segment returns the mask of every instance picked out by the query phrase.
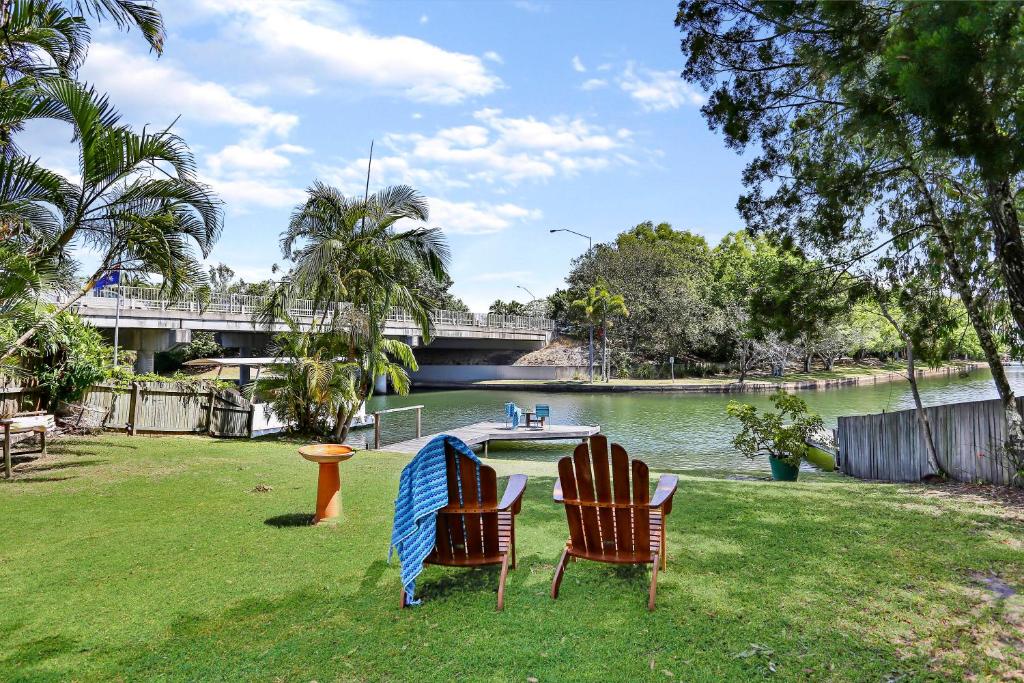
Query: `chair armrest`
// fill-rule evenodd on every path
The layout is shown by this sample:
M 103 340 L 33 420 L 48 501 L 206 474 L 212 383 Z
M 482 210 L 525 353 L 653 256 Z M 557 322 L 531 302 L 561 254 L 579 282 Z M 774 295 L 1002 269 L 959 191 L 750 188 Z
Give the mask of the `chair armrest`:
M 553 493 L 553 497 L 554 501 L 560 503 L 564 501 L 564 498 L 560 479 L 556 479 L 554 486 Z
M 660 477 L 653 499 L 649 502 L 649 507 L 654 508 L 659 508 L 664 507 L 664 515 L 671 512 L 672 499 L 676 491 L 678 483 L 678 476 L 665 474 Z
M 16 413 L 13 417 L 17 418 L 20 417 L 38 416 L 47 414 L 47 410 L 39 410 L 37 411 L 32 411 Z
M 521 500 L 525 490 L 528 478 L 526 475 L 519 474 L 515 474 L 510 476 L 504 493 L 498 507 L 499 510 L 506 510 L 511 508 L 513 514 L 517 514 L 521 508 Z

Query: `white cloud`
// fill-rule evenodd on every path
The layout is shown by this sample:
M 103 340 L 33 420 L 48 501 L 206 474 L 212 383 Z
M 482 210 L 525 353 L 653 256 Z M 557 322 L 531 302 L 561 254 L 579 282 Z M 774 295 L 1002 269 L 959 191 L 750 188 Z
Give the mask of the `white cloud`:
M 252 208 L 291 208 L 306 198 L 303 188 L 293 187 L 282 181 L 251 178 L 224 179 L 220 178 L 203 178 L 225 202 L 227 208 L 231 213 L 240 214 L 248 213 Z
M 208 157 L 207 162 L 212 173 L 217 176 L 236 174 L 273 174 L 283 172 L 291 166 L 291 161 L 286 154 L 309 154 L 310 150 L 296 145 L 282 144 L 271 147 L 264 147 L 255 141 L 250 140 L 237 144 L 229 145 Z
M 111 44 L 95 43 L 90 47 L 86 75 L 101 91 L 106 92 L 119 107 L 138 115 L 157 118 L 160 123 L 168 123 L 180 113 L 182 125 L 189 126 L 212 123 L 250 129 L 261 134 L 270 133 L 285 135 L 298 124 L 299 118 L 293 114 L 275 111 L 269 107 L 255 105 L 234 94 L 221 84 L 199 79 L 165 59 L 158 62 L 150 56 L 133 54 Z
M 270 68 L 302 72 L 322 80 L 352 82 L 389 94 L 398 94 L 414 101 L 456 105 L 466 99 L 491 93 L 502 85 L 501 79 L 489 72 L 482 58 L 474 55 L 449 51 L 417 38 L 406 36 L 378 36 L 356 25 L 348 13 L 338 6 L 321 0 L 296 0 L 290 3 L 275 3 L 262 0 L 196 0 L 201 11 L 228 16 L 231 33 L 259 45 L 261 58 L 270 63 Z
M 379 159 L 387 170 L 397 172 L 394 180 L 421 186 L 425 181 L 445 188 L 481 182 L 491 184 L 516 184 L 524 180 L 539 180 L 606 167 L 616 157 L 612 154 L 629 142 L 628 129 L 609 136 L 601 128 L 579 118 L 557 117 L 547 120 L 539 120 L 533 117 L 506 117 L 497 109 L 482 109 L 473 114 L 478 124 L 444 128 L 432 134 L 392 134 L 385 137 L 384 143 L 393 154 Z M 355 177 L 357 167 L 339 171 Z M 365 159 L 360 167 L 365 170 Z M 375 159 L 375 175 L 378 167 Z
M 707 100 L 704 96 L 684 81 L 676 71 L 657 71 L 644 68 L 639 69 L 632 63 L 628 63 L 618 82 L 621 89 L 626 92 L 647 111 L 662 111 L 679 108 L 685 105 L 701 105 Z
M 428 15 L 424 14 L 422 15 L 421 15 L 419 20 L 420 24 L 425 24 L 429 22 L 429 19 Z
M 447 232 L 455 234 L 487 234 L 503 231 L 514 223 L 541 219 L 542 211 L 522 207 L 511 203 L 497 204 L 480 203 L 471 201 L 458 202 L 432 197 L 429 201 L 430 209 L 430 225 L 442 228 Z
M 588 71 L 577 54 L 576 55 L 571 59 L 572 66 L 575 71 L 581 73 Z
M 592 91 L 606 87 L 608 83 L 606 79 L 592 78 L 585 81 L 580 87 L 583 91 Z
M 499 64 L 503 64 L 504 61 L 501 55 L 495 51 L 488 51 L 483 54 L 483 59 Z

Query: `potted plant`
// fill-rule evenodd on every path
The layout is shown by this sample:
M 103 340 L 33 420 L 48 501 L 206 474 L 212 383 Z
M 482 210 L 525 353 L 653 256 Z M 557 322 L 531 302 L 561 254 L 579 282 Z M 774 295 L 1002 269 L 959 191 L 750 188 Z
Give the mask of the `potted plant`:
M 762 454 L 768 454 L 773 479 L 777 481 L 797 481 L 800 462 L 806 458 L 810 448 L 805 441 L 823 427 L 822 417 L 808 411 L 807 404 L 801 399 L 780 389 L 770 399 L 775 408 L 774 412 L 759 412 L 755 406 L 732 401 L 727 407 L 727 413 L 740 421 L 742 429 L 733 440 L 733 444 L 746 458 L 753 459 Z

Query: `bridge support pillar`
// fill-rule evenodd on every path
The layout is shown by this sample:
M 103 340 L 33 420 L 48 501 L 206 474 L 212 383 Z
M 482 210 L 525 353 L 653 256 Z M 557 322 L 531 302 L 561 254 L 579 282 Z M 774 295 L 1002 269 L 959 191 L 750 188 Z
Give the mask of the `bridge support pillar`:
M 239 386 L 244 386 L 251 382 L 251 366 L 245 365 L 239 365 Z M 239 358 L 253 357 L 252 349 L 248 347 L 239 347 Z
M 375 378 L 374 387 L 374 393 L 384 395 L 387 393 L 387 379 L 386 375 L 382 375 Z
M 136 360 L 134 367 L 135 374 L 142 374 L 154 372 L 154 365 L 155 351 L 148 349 L 138 349 Z

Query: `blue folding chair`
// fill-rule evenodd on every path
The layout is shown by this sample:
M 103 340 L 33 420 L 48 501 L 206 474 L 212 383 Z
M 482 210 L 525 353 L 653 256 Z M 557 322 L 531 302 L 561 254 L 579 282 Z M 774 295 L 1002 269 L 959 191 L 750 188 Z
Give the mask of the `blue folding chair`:
M 538 421 L 542 429 L 547 427 L 547 423 L 550 416 L 550 406 L 546 404 L 537 404 L 534 409 L 532 418 L 528 418 L 529 425 Z

